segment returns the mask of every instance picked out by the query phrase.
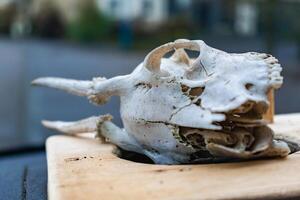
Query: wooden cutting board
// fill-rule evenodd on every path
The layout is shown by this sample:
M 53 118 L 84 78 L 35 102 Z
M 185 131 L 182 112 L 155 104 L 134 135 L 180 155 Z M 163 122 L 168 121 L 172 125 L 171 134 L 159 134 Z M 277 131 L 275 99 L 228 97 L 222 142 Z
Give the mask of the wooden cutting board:
M 293 154 L 284 159 L 274 159 L 236 163 L 218 164 L 188 165 L 175 165 L 171 166 L 136 163 L 131 161 L 124 160 L 119 158 L 112 153 L 114 146 L 103 143 L 90 137 L 73 137 L 60 135 L 50 137 L 47 141 L 48 181 L 48 194 L 50 200 L 69 199 L 103 199 L 107 200 L 114 199 L 141 199 L 143 200 L 162 199 L 274 199 L 291 198 L 300 199 L 300 153 Z M 279 115 L 275 117 L 275 124 L 272 125 L 276 132 L 278 132 L 294 135 L 300 135 L 300 114 L 292 114 L 288 115 Z

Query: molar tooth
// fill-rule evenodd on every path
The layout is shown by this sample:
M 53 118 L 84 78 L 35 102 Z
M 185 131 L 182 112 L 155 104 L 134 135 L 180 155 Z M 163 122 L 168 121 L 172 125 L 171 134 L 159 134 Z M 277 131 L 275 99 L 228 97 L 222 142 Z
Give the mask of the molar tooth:
M 269 57 L 271 55 L 264 53 L 259 53 L 256 55 L 260 58 L 263 58 L 264 59 Z
M 270 77 L 280 77 L 280 72 L 278 71 L 273 71 L 270 75 Z
M 283 82 L 283 77 L 277 77 L 276 79 L 272 79 L 270 80 L 270 84 L 273 88 L 277 89 L 280 88 Z
M 278 59 L 277 59 L 274 57 L 270 57 L 264 60 L 269 64 L 273 64 L 278 63 Z
M 277 65 L 273 66 L 272 64 L 271 68 L 268 69 L 269 72 L 276 71 L 281 72 L 282 71 L 282 67 L 279 65 Z
M 279 76 L 274 77 L 273 75 L 271 78 L 271 81 L 283 81 L 283 77 Z

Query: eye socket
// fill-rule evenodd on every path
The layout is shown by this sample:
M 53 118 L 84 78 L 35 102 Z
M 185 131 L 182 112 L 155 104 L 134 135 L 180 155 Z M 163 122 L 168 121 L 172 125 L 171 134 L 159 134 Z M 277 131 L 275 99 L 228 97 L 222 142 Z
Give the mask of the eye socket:
M 251 83 L 247 83 L 245 86 L 245 88 L 248 90 L 250 90 L 255 86 Z

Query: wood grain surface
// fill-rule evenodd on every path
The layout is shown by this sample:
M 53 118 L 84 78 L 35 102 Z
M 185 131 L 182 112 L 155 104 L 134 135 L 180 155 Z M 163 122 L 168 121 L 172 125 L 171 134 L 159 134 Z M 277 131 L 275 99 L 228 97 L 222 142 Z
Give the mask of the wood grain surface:
M 265 199 L 300 198 L 300 153 L 294 153 L 286 158 L 282 158 L 235 163 L 219 164 L 185 165 L 175 165 L 171 166 L 136 163 L 118 158 L 113 152 L 114 148 L 112 145 L 106 144 L 89 136 L 80 137 L 60 136 L 51 136 L 47 141 L 48 181 L 48 194 L 50 200 L 69 199 L 103 199 L 107 200 L 114 199 L 141 199 L 143 200 L 158 199 Z M 292 114 L 288 115 L 281 115 L 275 116 L 275 123 L 272 125 L 276 132 L 280 132 L 280 134 L 290 134 L 294 137 L 300 138 L 300 114 Z

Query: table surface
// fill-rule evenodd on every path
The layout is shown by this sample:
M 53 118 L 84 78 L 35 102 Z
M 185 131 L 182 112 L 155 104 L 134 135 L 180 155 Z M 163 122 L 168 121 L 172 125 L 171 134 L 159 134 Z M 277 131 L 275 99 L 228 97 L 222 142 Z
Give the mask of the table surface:
M 300 152 L 295 153 L 285 158 L 279 158 L 251 161 L 233 163 L 211 164 L 187 165 L 160 165 L 137 163 L 119 158 L 113 153 L 114 146 L 94 139 L 86 137 L 73 137 L 60 135 L 50 137 L 47 141 L 46 145 L 47 149 L 48 171 L 48 189 L 49 199 L 96 199 L 101 196 L 104 199 L 204 199 L 267 199 L 300 198 Z M 282 135 L 288 135 L 291 137 L 299 137 L 300 129 L 300 114 L 295 114 L 291 115 L 275 116 L 275 122 L 272 126 L 275 132 Z
M 34 152 L 27 152 L 12 154 L 4 156 L 0 156 L 0 190 L 1 200 L 22 199 L 26 199 L 30 200 L 37 199 L 47 199 L 47 174 L 46 157 L 44 151 L 36 151 Z M 286 127 L 287 131 L 292 131 L 295 133 L 299 133 L 299 130 L 291 129 L 291 127 L 294 127 L 292 121 L 292 126 Z M 277 123 L 274 128 L 281 126 L 283 125 Z

